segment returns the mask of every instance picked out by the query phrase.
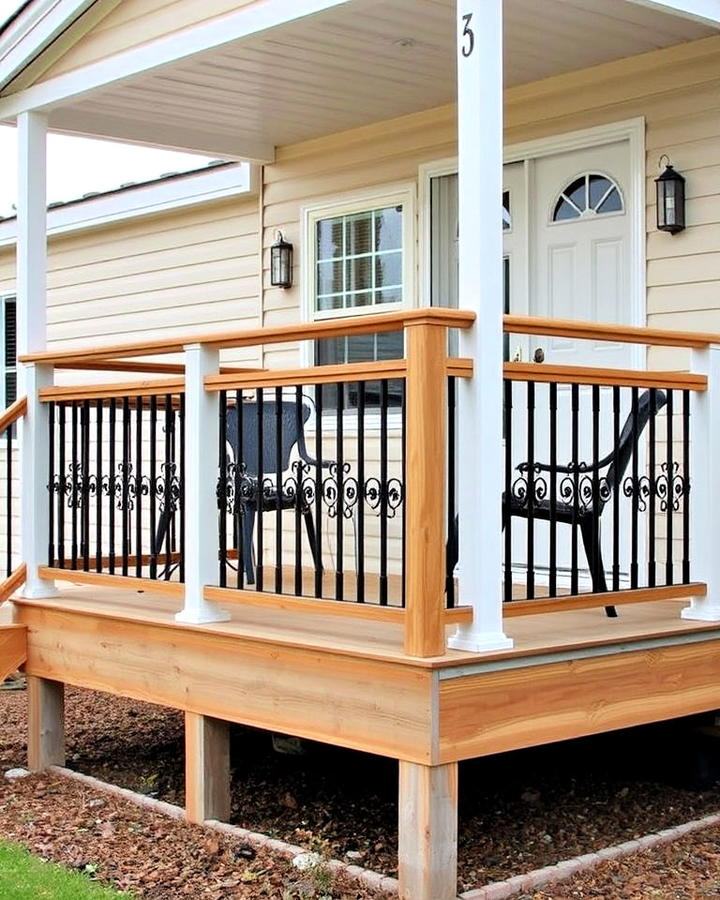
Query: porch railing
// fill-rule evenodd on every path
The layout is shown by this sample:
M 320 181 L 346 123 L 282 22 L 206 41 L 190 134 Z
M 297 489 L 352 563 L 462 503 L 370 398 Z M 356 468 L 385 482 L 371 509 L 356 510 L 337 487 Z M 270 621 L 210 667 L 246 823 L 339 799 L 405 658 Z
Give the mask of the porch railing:
M 22 562 L 20 548 L 19 510 L 20 498 L 18 447 L 18 424 L 27 412 L 27 398 L 22 397 L 9 406 L 0 417 L 0 523 L 0 566 L 2 570 L 0 577 L 0 603 L 7 599 L 25 581 L 25 567 Z
M 428 657 L 444 651 L 446 623 L 469 622 L 473 612 L 457 589 L 458 543 L 457 495 L 463 490 L 455 446 L 463 424 L 456 400 L 458 381 L 472 374 L 471 361 L 447 358 L 447 330 L 472 326 L 473 315 L 451 310 L 422 310 L 337 321 L 33 356 L 28 361 L 45 369 L 45 385 L 53 368 L 129 371 L 152 377 L 132 382 L 40 387 L 37 395 L 48 426 L 47 564 L 39 576 L 103 583 L 138 583 L 185 597 L 184 621 L 211 621 L 223 605 L 240 604 L 370 618 L 403 625 L 406 652 Z M 707 391 L 708 375 L 506 363 L 503 435 L 506 474 L 496 496 L 504 511 L 503 599 L 506 615 L 619 604 L 663 597 L 702 596 L 702 564 L 694 570 L 693 527 L 704 498 L 689 485 L 698 475 L 697 445 L 709 428 L 703 412 L 697 434 L 693 399 Z M 405 359 L 276 371 L 219 366 L 219 349 L 261 346 L 400 330 L 405 331 Z M 601 341 L 626 341 L 707 349 L 713 337 L 637 329 L 606 329 L 590 324 L 506 317 L 505 330 Z M 161 363 L 142 359 L 162 354 L 173 360 Z M 186 363 L 171 358 L 184 352 Z

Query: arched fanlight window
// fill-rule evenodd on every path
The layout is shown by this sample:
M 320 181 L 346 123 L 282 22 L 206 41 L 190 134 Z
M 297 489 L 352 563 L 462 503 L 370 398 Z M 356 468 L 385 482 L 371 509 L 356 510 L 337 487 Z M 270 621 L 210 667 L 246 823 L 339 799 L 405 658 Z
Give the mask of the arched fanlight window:
M 573 181 L 561 192 L 555 204 L 553 211 L 552 222 L 559 222 L 583 218 L 588 218 L 603 214 L 623 212 L 623 201 L 619 188 L 611 179 L 604 175 L 596 173 L 586 173 Z

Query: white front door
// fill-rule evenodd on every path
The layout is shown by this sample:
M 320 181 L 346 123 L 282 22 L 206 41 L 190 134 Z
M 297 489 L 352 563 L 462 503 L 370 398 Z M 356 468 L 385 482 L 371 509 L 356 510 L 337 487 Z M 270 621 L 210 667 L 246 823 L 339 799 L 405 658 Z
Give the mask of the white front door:
M 504 166 L 503 213 L 506 311 L 552 318 L 635 324 L 631 243 L 633 218 L 641 213 L 632 207 L 630 142 L 619 142 L 549 155 Z M 451 173 L 430 179 L 430 289 L 432 305 L 457 306 L 457 176 Z M 510 335 L 505 338 L 505 359 L 543 359 L 546 364 L 631 368 L 636 360 L 634 347 L 620 343 L 578 341 Z M 557 461 L 566 464 L 573 458 L 571 388 L 558 387 Z M 549 461 L 550 443 L 547 386 L 537 385 L 533 454 L 536 461 Z M 528 459 L 526 401 L 519 385 L 515 390 L 512 435 L 512 457 L 514 466 Z M 578 460 L 592 459 L 592 390 L 579 390 Z M 537 522 L 534 527 L 533 566 L 541 585 L 548 567 L 550 537 L 547 523 Z M 571 554 L 570 528 L 558 524 L 556 560 L 561 585 L 569 581 Z M 512 553 L 519 581 L 528 558 L 528 539 L 525 521 L 513 520 Z M 603 390 L 600 401 L 600 456 L 612 450 L 612 396 Z M 587 585 L 585 554 L 580 546 L 578 560 L 583 590 Z M 602 535 L 606 569 L 610 559 L 610 533 Z M 625 551 L 619 563 L 624 584 L 628 566 Z M 623 422 L 628 411 L 629 399 L 624 397 L 621 412 Z M 620 525 L 626 534 L 627 521 Z

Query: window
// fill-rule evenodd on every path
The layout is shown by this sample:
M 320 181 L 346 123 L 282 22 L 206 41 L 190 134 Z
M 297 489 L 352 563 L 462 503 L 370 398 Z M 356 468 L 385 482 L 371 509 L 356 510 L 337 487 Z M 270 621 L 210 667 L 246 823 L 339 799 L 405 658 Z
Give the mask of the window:
M 552 218 L 553 222 L 561 222 L 623 211 L 623 201 L 618 187 L 611 179 L 604 175 L 596 173 L 588 173 L 572 181 L 560 194 L 555 204 Z
M 414 245 L 414 209 L 411 191 L 307 212 L 306 229 L 309 256 L 307 289 L 311 318 L 315 320 L 388 312 L 407 306 L 412 300 L 412 249 Z M 382 334 L 326 339 L 315 341 L 314 360 L 318 365 L 374 361 L 401 358 L 404 353 L 403 334 L 398 331 Z M 396 406 L 400 399 L 393 394 L 389 401 Z M 352 394 L 348 393 L 348 403 L 353 404 Z
M 2 339 L 3 345 L 2 368 L 0 372 L 0 390 L 3 394 L 0 398 L 1 408 L 5 409 L 17 399 L 17 341 L 16 302 L 15 297 L 0 298 L 2 317 Z

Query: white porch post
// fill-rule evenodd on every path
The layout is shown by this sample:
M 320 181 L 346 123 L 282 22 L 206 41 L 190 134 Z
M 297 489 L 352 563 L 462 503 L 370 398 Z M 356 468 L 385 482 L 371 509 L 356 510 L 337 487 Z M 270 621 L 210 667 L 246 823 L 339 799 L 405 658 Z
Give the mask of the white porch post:
M 473 329 L 461 332 L 460 355 L 474 359 L 475 370 L 472 380 L 461 379 L 458 390 L 459 420 L 459 593 L 462 603 L 474 606 L 473 624 L 460 626 L 448 643 L 454 649 L 481 651 L 513 646 L 503 631 L 501 579 L 502 557 L 501 511 L 501 487 L 503 480 L 502 421 L 502 330 L 503 296 L 501 211 L 503 151 L 503 41 L 502 0 L 457 0 L 459 231 L 459 306 L 477 311 L 477 321 Z
M 708 376 L 708 390 L 703 392 L 692 391 L 691 400 L 690 468 L 691 490 L 689 496 L 691 539 L 690 551 L 692 580 L 707 583 L 707 595 L 691 599 L 690 605 L 681 611 L 682 618 L 695 620 L 720 621 L 720 555 L 717 548 L 718 514 L 720 507 L 720 462 L 716 450 L 720 445 L 720 344 L 692 351 L 691 371 Z
M 216 392 L 206 392 L 204 385 L 205 376 L 219 372 L 219 352 L 199 344 L 185 346 L 185 451 L 186 455 L 184 495 L 185 517 L 185 585 L 184 608 L 175 617 L 178 622 L 196 624 L 229 620 L 230 615 L 216 604 L 205 600 L 203 594 L 204 586 L 212 583 L 217 573 L 218 557 L 217 535 L 218 531 L 216 486 L 217 480 L 217 452 L 213 449 L 218 431 L 218 396 Z
M 45 117 L 35 111 L 18 115 L 17 282 L 18 332 L 17 349 L 19 354 L 45 350 L 47 337 L 46 292 L 47 250 L 46 148 L 47 130 Z M 47 408 L 38 401 L 38 389 L 52 382 L 52 368 L 45 366 L 20 366 L 18 394 L 28 397 L 28 412 L 20 424 L 21 541 L 21 558 L 27 565 L 27 577 L 24 594 L 29 597 L 46 597 L 54 594 L 54 583 L 37 577 L 38 566 L 47 562 L 47 545 L 49 506 L 48 495 Z

